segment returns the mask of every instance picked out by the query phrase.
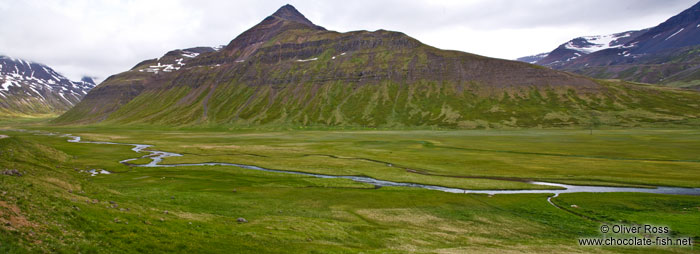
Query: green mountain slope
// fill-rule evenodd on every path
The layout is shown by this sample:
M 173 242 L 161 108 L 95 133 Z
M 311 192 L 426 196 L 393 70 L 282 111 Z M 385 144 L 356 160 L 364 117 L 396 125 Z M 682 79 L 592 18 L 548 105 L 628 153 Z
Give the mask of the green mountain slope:
M 236 38 L 223 49 L 204 52 L 194 56 L 187 50 L 171 51 L 162 58 L 144 61 L 128 71 L 112 76 L 90 92 L 79 104 L 56 120 L 56 124 L 84 124 L 89 123 L 183 125 L 301 125 L 360 126 L 440 126 L 458 128 L 480 128 L 588 125 L 593 122 L 614 125 L 634 125 L 646 122 L 670 121 L 684 123 L 700 116 L 700 93 L 612 81 L 602 81 L 519 62 L 489 58 L 461 52 L 441 50 L 425 45 L 402 33 L 386 31 L 336 33 L 312 24 L 289 4 Z

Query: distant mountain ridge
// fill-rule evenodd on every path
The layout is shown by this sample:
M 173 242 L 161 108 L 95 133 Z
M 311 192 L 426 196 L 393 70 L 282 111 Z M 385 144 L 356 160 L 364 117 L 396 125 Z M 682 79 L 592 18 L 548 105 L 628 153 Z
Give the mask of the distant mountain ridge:
M 0 115 L 21 115 L 44 114 L 52 114 L 61 113 L 69 109 L 83 98 L 96 84 L 90 77 L 85 77 L 80 81 L 72 81 L 65 77 L 46 65 L 20 59 L 0 55 Z
M 636 31 L 630 31 L 603 36 L 579 37 L 563 44 L 534 63 L 556 69 L 574 72 L 598 78 L 613 78 L 650 83 L 668 84 L 675 86 L 687 87 L 700 86 L 700 32 L 700 2 L 654 27 Z M 529 59 L 520 58 L 521 62 Z
M 579 37 L 571 40 L 561 45 L 551 52 L 540 54 L 545 56 L 532 63 L 556 68 L 557 67 L 563 66 L 574 60 L 586 55 L 608 49 L 617 48 L 624 48 L 627 43 L 646 31 L 646 30 L 630 31 L 607 35 L 587 36 Z M 523 61 L 521 58 L 517 60 Z
M 522 57 L 515 59 L 518 61 L 529 63 L 533 64 L 549 55 L 549 53 L 542 53 L 538 54 L 529 56 Z
M 584 125 L 595 117 L 606 123 L 618 125 L 633 125 L 643 121 L 650 122 L 661 119 L 665 121 L 686 122 L 700 116 L 700 105 L 691 103 L 700 99 L 700 93 L 635 85 L 623 82 L 602 81 L 520 62 L 490 58 L 462 52 L 437 49 L 399 32 L 380 30 L 341 33 L 327 30 L 311 22 L 290 5 L 285 5 L 256 25 L 242 33 L 222 49 L 208 49 L 196 55 L 191 54 L 191 49 L 170 51 L 160 58 L 143 61 L 129 70 L 111 76 L 94 89 L 77 105 L 53 121 L 57 124 L 90 124 L 97 123 L 119 125 L 139 124 L 177 126 L 185 125 L 224 126 L 290 125 L 418 127 L 422 126 L 438 126 L 452 128 L 486 128 Z M 662 101 L 671 103 L 638 104 L 638 101 Z

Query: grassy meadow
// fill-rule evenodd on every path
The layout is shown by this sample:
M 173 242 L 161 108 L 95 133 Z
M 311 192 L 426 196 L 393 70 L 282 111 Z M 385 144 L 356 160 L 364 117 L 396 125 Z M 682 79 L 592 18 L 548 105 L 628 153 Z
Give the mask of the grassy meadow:
M 700 129 L 674 129 L 594 130 L 592 136 L 588 130 L 481 130 L 465 131 L 409 130 L 272 129 L 260 130 L 122 128 L 106 127 L 52 127 L 41 123 L 11 122 L 0 133 L 10 137 L 0 139 L 0 170 L 18 169 L 24 176 L 0 175 L 0 253 L 52 252 L 65 253 L 197 252 L 210 253 L 605 253 L 684 253 L 700 251 L 687 247 L 601 247 L 579 246 L 577 239 L 584 237 L 600 237 L 600 223 L 650 224 L 668 226 L 673 236 L 700 239 L 700 197 L 633 193 L 585 193 L 563 194 L 551 200 L 558 208 L 546 202 L 550 194 L 457 194 L 413 188 L 379 187 L 343 179 L 328 179 L 219 166 L 200 166 L 169 168 L 141 168 L 122 165 L 118 161 L 143 155 L 131 151 L 131 146 L 68 143 L 65 138 L 9 130 L 14 128 L 33 129 L 79 135 L 85 140 L 148 144 L 156 145 L 153 149 L 180 153 L 185 156 L 165 159 L 163 163 L 226 162 L 254 165 L 274 169 L 342 175 L 362 175 L 387 180 L 476 189 L 534 189 L 543 187 L 526 183 L 530 180 L 592 185 L 700 187 Z M 113 174 L 92 176 L 82 170 L 105 169 Z

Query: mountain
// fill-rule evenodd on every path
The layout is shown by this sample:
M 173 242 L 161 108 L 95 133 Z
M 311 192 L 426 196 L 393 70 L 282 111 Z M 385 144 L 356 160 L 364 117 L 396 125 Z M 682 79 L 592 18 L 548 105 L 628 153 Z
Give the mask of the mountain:
M 529 56 L 522 57 L 515 59 L 518 61 L 529 63 L 533 64 L 542 59 L 548 56 L 549 53 L 542 53 L 538 54 Z
M 81 82 L 84 84 L 88 84 L 94 86 L 92 87 L 96 86 L 96 82 L 94 81 L 94 77 L 83 76 L 80 81 Z
M 549 53 L 545 53 L 546 56 L 533 63 L 551 67 L 559 67 L 565 65 L 570 62 L 583 56 L 608 49 L 619 48 L 624 48 L 626 43 L 630 41 L 646 31 L 646 30 L 630 31 L 607 35 L 589 36 L 579 37 L 571 40 L 561 45 L 557 48 Z
M 700 56 L 696 53 L 700 52 L 700 2 L 677 15 L 654 27 L 636 31 L 631 31 L 604 36 L 579 37 L 561 45 L 550 53 L 545 58 L 538 60 L 536 64 L 578 73 L 598 78 L 614 78 L 649 83 L 669 84 L 675 86 L 700 87 Z
M 525 63 L 490 58 L 457 51 L 441 50 L 424 44 L 402 33 L 382 30 L 339 33 L 315 25 L 290 5 L 286 5 L 218 50 L 205 48 L 197 53 L 190 49 L 169 51 L 162 58 L 143 61 L 127 71 L 111 76 L 87 94 L 79 104 L 55 120 L 56 124 L 123 124 L 233 126 L 270 125 L 375 126 L 399 127 L 424 126 L 440 126 L 452 128 L 476 128 L 566 126 L 584 125 L 595 120 L 608 124 L 627 125 L 656 121 L 687 122 L 700 116 L 699 93 L 615 81 L 602 81 Z
M 19 115 L 52 114 L 64 112 L 76 104 L 86 95 L 89 90 L 95 87 L 95 82 L 90 78 L 86 77 L 79 81 L 72 81 L 58 73 L 48 66 L 20 59 L 17 59 L 5 56 L 0 56 L 0 99 L 0 115 Z

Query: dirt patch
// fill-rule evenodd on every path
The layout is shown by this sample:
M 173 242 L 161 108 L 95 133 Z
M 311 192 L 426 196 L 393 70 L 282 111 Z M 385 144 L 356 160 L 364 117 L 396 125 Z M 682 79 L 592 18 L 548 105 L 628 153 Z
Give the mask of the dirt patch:
M 45 182 L 51 183 L 61 188 L 66 190 L 77 191 L 81 190 L 80 186 L 78 185 L 71 184 L 56 178 L 48 177 L 47 177 L 43 179 Z
M 21 210 L 17 206 L 13 204 L 9 204 L 4 201 L 0 201 L 0 226 L 8 230 L 15 230 L 19 228 L 30 228 L 34 229 L 38 228 L 38 224 L 30 221 L 26 219 L 25 215 L 22 215 Z
M 179 212 L 170 212 L 174 215 L 183 219 L 199 221 L 207 221 L 216 218 L 216 216 L 211 214 L 199 213 Z
M 179 147 L 186 148 L 192 148 L 211 149 L 237 149 L 241 147 L 237 145 L 182 145 Z
M 100 134 L 88 133 L 80 133 L 80 137 L 81 136 L 84 138 L 92 140 L 116 140 L 125 139 L 129 138 L 127 136 L 113 135 Z
M 359 214 L 366 218 L 381 222 L 385 222 L 417 225 L 434 224 L 442 221 L 442 219 L 429 214 L 413 211 L 409 209 L 363 209 L 355 211 Z
M 233 136 L 250 137 L 256 137 L 273 136 L 277 136 L 284 135 L 284 133 L 280 132 L 269 132 L 265 133 L 250 133 L 240 134 L 236 134 Z
M 369 220 L 382 223 L 409 225 L 422 228 L 432 228 L 432 234 L 435 235 L 439 234 L 446 238 L 450 238 L 454 236 L 454 234 L 462 234 L 470 232 L 474 230 L 485 231 L 489 230 L 485 228 L 477 221 L 473 222 L 467 222 L 451 221 L 426 213 L 409 209 L 363 209 L 355 211 L 357 214 Z
M 575 247 L 563 245 L 549 245 L 545 247 L 538 246 L 522 245 L 520 244 L 516 245 L 508 244 L 507 242 L 499 241 L 494 241 L 493 239 L 489 239 L 489 243 L 477 244 L 468 246 L 452 248 L 448 248 L 433 250 L 436 253 L 442 254 L 463 253 L 484 253 L 488 254 L 491 253 L 495 254 L 536 253 L 591 253 L 590 248 L 584 248 L 576 249 Z
M 193 213 L 181 211 L 168 211 L 168 215 L 173 215 L 182 219 L 197 221 L 208 221 L 216 218 L 220 216 L 217 216 L 212 214 L 202 213 Z M 163 213 L 163 211 L 159 209 L 154 208 L 150 208 L 149 210 L 154 211 L 158 213 Z

